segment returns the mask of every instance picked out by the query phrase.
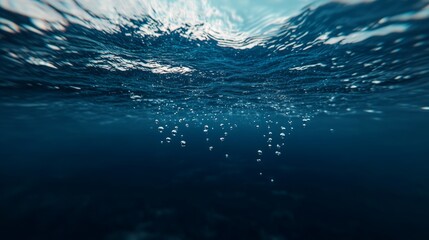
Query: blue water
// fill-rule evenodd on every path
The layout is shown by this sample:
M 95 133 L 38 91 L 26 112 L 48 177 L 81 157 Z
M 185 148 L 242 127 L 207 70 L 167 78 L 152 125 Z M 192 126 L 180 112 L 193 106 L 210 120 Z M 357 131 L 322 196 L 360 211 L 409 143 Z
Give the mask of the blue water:
M 429 2 L 424 0 L 234 1 L 219 0 L 207 1 L 104 1 L 2 0 L 0 5 L 0 234 L 2 239 L 362 239 L 429 239 L 429 145 Z

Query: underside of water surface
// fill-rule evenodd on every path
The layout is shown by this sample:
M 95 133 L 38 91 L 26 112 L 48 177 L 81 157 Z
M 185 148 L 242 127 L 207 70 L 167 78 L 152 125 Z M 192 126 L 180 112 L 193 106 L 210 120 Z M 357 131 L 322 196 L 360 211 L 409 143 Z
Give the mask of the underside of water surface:
M 0 0 L 0 239 L 262 239 L 429 239 L 429 0 L 248 0 L 244 1 L 114 0 Z

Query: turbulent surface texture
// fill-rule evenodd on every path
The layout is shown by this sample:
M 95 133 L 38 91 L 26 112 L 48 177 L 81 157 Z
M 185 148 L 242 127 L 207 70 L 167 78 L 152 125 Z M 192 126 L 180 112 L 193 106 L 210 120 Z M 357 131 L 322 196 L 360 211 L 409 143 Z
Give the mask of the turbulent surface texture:
M 119 4 L 107 1 L 2 1 L 1 17 L 1 87 L 4 105 L 17 103 L 10 97 L 23 91 L 34 90 L 34 95 L 49 94 L 64 96 L 72 94 L 88 102 L 113 102 L 127 107 L 134 106 L 132 102 L 151 109 L 165 106 L 167 102 L 201 110 L 254 111 L 269 109 L 281 114 L 290 114 L 296 111 L 308 113 L 327 112 L 343 113 L 390 106 L 418 110 L 428 105 L 428 55 L 429 48 L 428 23 L 429 13 L 427 1 L 342 1 L 320 2 L 306 6 L 300 11 L 286 11 L 291 3 L 283 2 L 284 12 L 254 11 L 255 19 L 232 10 L 226 11 L 209 2 L 189 1 L 124 1 Z

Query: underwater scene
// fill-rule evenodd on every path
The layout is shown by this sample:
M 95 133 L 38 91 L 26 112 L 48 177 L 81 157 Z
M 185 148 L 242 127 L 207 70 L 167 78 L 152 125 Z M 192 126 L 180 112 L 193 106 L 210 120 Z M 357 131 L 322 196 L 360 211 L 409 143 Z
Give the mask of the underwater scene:
M 376 239 L 429 240 L 429 0 L 423 0 L 39 0 L 0 0 L 0 239 L 53 240 L 115 240 L 258 239 L 265 240 Z

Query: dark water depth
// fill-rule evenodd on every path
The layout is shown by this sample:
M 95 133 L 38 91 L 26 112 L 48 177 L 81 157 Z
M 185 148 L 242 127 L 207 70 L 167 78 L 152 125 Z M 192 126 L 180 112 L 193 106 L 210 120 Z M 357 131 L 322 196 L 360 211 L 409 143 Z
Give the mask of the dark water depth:
M 271 1 L 120 1 L 66 1 L 0 0 L 0 239 L 130 239 L 301 239 L 429 239 L 429 2 L 424 0 L 398 1 L 389 0 Z

